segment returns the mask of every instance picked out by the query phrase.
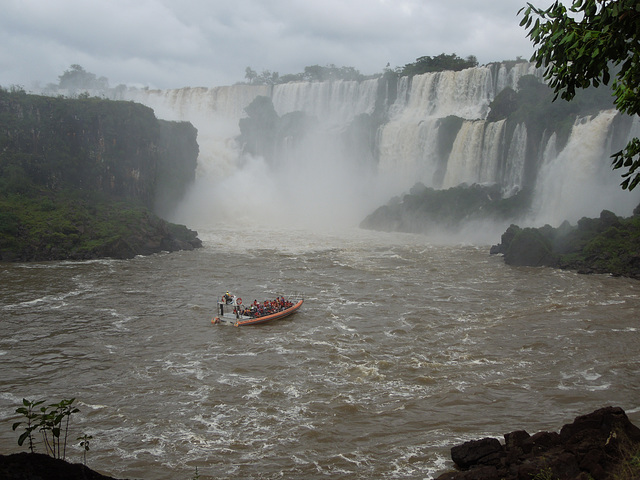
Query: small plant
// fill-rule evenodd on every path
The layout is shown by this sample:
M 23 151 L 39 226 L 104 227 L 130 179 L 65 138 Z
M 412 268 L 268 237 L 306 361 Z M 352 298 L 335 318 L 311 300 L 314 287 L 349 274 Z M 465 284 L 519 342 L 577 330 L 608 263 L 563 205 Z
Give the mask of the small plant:
M 39 405 L 42 404 L 46 400 L 34 401 L 30 401 L 24 398 L 23 399 L 23 407 L 16 408 L 16 413 L 20 413 L 26 417 L 26 425 L 25 430 L 20 436 L 18 440 L 18 445 L 22 446 L 27 437 L 29 441 L 29 449 L 31 453 L 34 453 L 35 449 L 32 432 L 39 426 L 40 415 L 33 410 Z M 22 424 L 25 422 L 15 422 L 12 427 L 14 431 Z
M 70 417 L 73 413 L 79 412 L 78 408 L 72 406 L 75 398 L 69 400 L 65 399 L 56 404 L 52 404 L 47 407 L 41 407 L 40 424 L 40 429 L 43 434 L 45 445 L 48 453 L 55 458 L 66 459 L 66 446 L 67 442 Z M 61 437 L 64 429 L 64 438 Z M 52 435 L 49 439 L 49 431 Z
M 80 442 L 79 446 L 83 448 L 83 462 L 85 466 L 86 464 L 86 455 L 87 453 L 90 449 L 90 443 L 89 441 L 93 438 L 92 436 L 85 433 L 83 436 L 76 438 L 81 441 Z M 197 467 L 196 469 L 196 474 L 197 472 Z
M 634 480 L 640 478 L 640 444 L 634 444 L 627 436 L 619 435 L 618 436 L 621 440 L 619 445 L 620 459 L 619 463 L 613 471 L 612 479 L 617 480 Z
M 38 428 L 42 434 L 47 453 L 55 458 L 65 459 L 70 417 L 73 413 L 79 412 L 79 409 L 72 405 L 76 398 L 71 399 L 63 399 L 58 403 L 40 407 L 40 413 L 35 412 L 35 408 L 45 402 L 44 400 L 36 401 L 30 401 L 23 398 L 23 407 L 19 407 L 15 412 L 24 415 L 27 419 L 25 430 L 20 436 L 17 443 L 21 446 L 28 437 L 29 441 L 29 448 L 32 454 L 35 450 L 32 432 Z M 12 425 L 14 430 L 24 422 L 17 422 Z
M 200 475 L 199 475 L 198 471 L 198 467 L 196 465 L 195 470 L 195 474 L 192 478 L 191 480 L 199 480 Z
M 552 469 L 550 467 L 546 467 L 546 468 L 541 469 L 537 474 L 532 477 L 532 480 L 555 480 L 557 479 L 553 475 Z
M 551 468 L 548 467 L 543 469 L 534 476 L 533 475 L 533 480 L 553 480 Z

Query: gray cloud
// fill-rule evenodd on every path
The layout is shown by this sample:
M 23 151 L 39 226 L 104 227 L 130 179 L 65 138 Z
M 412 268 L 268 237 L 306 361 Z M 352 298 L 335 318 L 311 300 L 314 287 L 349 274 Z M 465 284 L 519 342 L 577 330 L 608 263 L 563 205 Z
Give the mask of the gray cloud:
M 462 57 L 474 54 L 481 63 L 531 56 L 532 47 L 519 23 L 517 12 L 526 2 L 518 0 L 493 0 L 489 2 L 466 0 L 327 0 L 318 3 L 301 0 L 223 0 L 55 0 L 0 0 L 0 86 L 21 85 L 29 89 L 36 81 L 42 85 L 55 81 L 72 64 L 79 64 L 92 73 L 109 78 L 111 84 L 127 83 L 160 88 L 226 85 L 244 80 L 245 67 L 250 66 L 259 72 L 266 69 L 284 74 L 301 72 L 308 64 L 351 66 L 366 74 L 381 72 L 388 62 L 393 67 L 405 65 L 421 56 L 455 53 Z M 540 6 L 551 3 L 546 0 Z

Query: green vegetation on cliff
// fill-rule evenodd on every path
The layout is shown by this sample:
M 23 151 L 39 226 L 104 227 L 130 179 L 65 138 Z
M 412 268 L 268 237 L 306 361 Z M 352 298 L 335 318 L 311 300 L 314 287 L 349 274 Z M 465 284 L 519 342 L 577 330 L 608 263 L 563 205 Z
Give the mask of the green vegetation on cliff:
M 149 211 L 146 207 L 131 201 L 116 201 L 99 196 L 74 190 L 61 192 L 54 196 L 44 192 L 39 195 L 34 192 L 30 195 L 0 195 L 0 261 L 37 261 L 62 259 L 125 258 L 165 251 L 192 249 L 201 245 L 195 233 L 184 226 L 172 224 L 161 219 Z
M 527 133 L 535 139 L 533 143 L 537 142 L 545 131 L 549 134 L 555 132 L 558 138 L 558 147 L 563 148 L 569 137 L 576 118 L 596 114 L 601 111 L 614 108 L 610 89 L 605 87 L 597 88 L 593 87 L 580 92 L 571 102 L 560 100 L 553 102 L 554 92 L 547 84 L 540 82 L 534 75 L 525 75 L 519 80 L 517 92 L 508 87 L 502 90 L 490 104 L 490 111 L 487 117 L 488 123 L 506 119 L 512 127 L 523 122 L 527 127 Z
M 464 59 L 460 58 L 455 54 L 447 54 L 443 53 L 435 57 L 425 56 L 417 58 L 415 62 L 407 64 L 402 69 L 397 69 L 397 73 L 401 76 L 412 76 L 426 73 L 443 71 L 448 70 L 453 71 L 457 71 L 478 66 L 478 62 L 476 57 L 471 55 Z
M 502 236 L 500 244 L 492 247 L 491 254 L 503 254 L 506 264 L 525 266 L 548 266 L 558 268 L 575 270 L 581 273 L 606 273 L 640 279 L 640 215 L 624 218 L 619 217 L 609 211 L 604 210 L 598 219 L 582 218 L 575 227 L 566 222 L 556 229 L 548 225 L 538 228 L 522 228 L 512 224 Z
M 397 76 L 412 76 L 432 72 L 436 72 L 448 70 L 457 71 L 478 66 L 477 58 L 471 55 L 464 59 L 459 57 L 455 54 L 448 54 L 442 53 L 436 56 L 423 56 L 416 59 L 416 61 L 391 70 L 388 63 L 385 72 L 366 76 L 362 74 L 356 68 L 344 66 L 340 67 L 332 64 L 326 66 L 314 65 L 305 67 L 302 73 L 280 75 L 277 71 L 263 70 L 260 74 L 250 67 L 246 67 L 245 72 L 246 83 L 254 85 L 274 85 L 292 82 L 319 82 L 339 80 L 348 81 L 361 81 L 366 79 L 379 77 L 391 73 Z M 84 80 L 83 76 L 76 75 L 78 72 L 74 70 L 77 65 L 72 66 L 72 71 L 64 73 L 75 79 L 79 77 Z M 94 74 L 92 81 L 96 82 Z
M 107 257 L 125 258 L 165 250 L 190 249 L 201 245 L 195 233 L 160 219 L 149 210 L 160 202 L 165 210 L 182 195 L 194 173 L 197 156 L 196 131 L 190 124 L 157 121 L 151 109 L 131 102 L 116 102 L 94 98 L 68 99 L 28 95 L 22 91 L 0 90 L 0 260 L 17 261 Z

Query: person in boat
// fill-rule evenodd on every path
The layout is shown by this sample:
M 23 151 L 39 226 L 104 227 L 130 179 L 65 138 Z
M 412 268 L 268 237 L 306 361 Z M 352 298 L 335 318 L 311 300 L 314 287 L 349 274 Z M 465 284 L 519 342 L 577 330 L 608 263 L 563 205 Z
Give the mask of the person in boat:
M 233 299 L 232 294 L 231 296 L 228 290 L 223 296 L 223 299 L 226 304 L 231 304 Z

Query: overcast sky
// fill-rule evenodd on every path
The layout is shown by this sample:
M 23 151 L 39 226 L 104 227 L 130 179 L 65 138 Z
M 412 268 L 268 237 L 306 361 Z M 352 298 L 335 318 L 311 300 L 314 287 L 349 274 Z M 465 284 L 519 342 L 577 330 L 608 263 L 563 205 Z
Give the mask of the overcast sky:
M 185 86 L 221 86 L 243 81 L 247 65 L 260 74 L 264 69 L 282 74 L 302 72 L 307 65 L 330 65 L 354 67 L 364 74 L 379 73 L 389 64 L 393 68 L 407 64 L 422 56 L 454 53 L 463 58 L 474 54 L 481 64 L 519 57 L 529 58 L 533 51 L 517 13 L 527 0 L 0 0 L 0 86 L 20 85 L 29 90 L 36 84 L 57 83 L 58 77 L 74 63 L 99 76 L 107 77 L 111 87 L 122 83 L 153 88 L 177 88 Z M 538 6 L 547 8 L 551 0 L 532 0 Z

